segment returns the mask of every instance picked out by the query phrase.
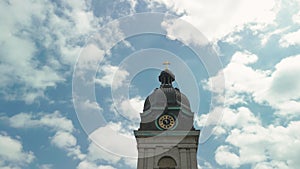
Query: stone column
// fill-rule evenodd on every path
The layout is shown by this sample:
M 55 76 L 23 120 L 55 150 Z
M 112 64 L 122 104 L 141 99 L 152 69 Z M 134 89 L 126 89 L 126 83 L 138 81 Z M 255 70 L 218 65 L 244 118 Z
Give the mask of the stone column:
M 145 154 L 144 148 L 139 148 L 138 151 L 139 149 L 138 156 L 138 164 L 137 169 L 144 169 Z
M 180 157 L 181 169 L 187 169 L 187 153 L 185 148 L 181 148 L 180 150 L 179 148 Z
M 153 169 L 154 167 L 154 149 L 152 148 L 148 148 L 146 152 L 147 152 L 147 165 L 146 163 L 147 167 L 145 168 L 149 169 Z
M 197 154 L 196 148 L 191 148 L 190 150 L 191 164 L 192 168 L 190 169 L 197 169 Z M 195 166 L 196 168 L 194 168 Z

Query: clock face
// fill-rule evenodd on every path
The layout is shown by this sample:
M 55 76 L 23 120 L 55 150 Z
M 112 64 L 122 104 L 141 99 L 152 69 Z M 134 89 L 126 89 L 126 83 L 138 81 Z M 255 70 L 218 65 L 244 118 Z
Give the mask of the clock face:
M 163 115 L 159 117 L 158 122 L 159 126 L 163 129 L 169 129 L 173 127 L 174 127 L 175 123 L 175 118 L 173 116 L 169 115 Z

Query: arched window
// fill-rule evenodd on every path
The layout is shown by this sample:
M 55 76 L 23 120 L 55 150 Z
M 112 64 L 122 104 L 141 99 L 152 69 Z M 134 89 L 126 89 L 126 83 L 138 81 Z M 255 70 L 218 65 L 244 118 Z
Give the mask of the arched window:
M 158 163 L 159 169 L 175 169 L 176 165 L 177 165 L 175 160 L 171 157 L 165 156 L 167 157 L 162 157 L 159 161 Z

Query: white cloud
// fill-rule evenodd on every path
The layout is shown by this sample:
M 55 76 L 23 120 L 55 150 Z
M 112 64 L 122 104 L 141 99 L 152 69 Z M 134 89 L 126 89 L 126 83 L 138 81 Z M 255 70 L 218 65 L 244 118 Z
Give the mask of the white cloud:
M 53 165 L 51 164 L 42 164 L 44 165 L 40 165 L 39 168 L 40 169 L 53 169 Z
M 237 111 L 235 115 L 224 113 L 224 118 L 220 125 L 227 130 L 221 134 L 228 134 L 225 141 L 229 145 L 222 145 L 218 147 L 215 153 L 215 159 L 218 164 L 233 168 L 237 168 L 243 165 L 248 164 L 255 165 L 255 168 L 263 167 L 266 168 L 289 168 L 294 169 L 299 168 L 300 164 L 298 160 L 299 155 L 300 144 L 299 140 L 300 136 L 297 130 L 300 125 L 300 121 L 290 121 L 287 126 L 275 125 L 272 124 L 265 127 L 261 124 L 260 120 L 256 118 L 253 124 L 253 118 L 248 118 L 246 115 L 243 121 L 235 118 L 238 116 L 242 117 L 245 111 L 246 111 L 248 115 L 254 117 L 253 113 L 245 110 L 243 111 Z M 229 124 L 232 128 L 227 128 Z M 289 150 L 293 149 L 293 151 Z
M 105 126 L 99 128 L 89 135 L 90 139 L 108 151 L 119 156 L 128 157 L 137 157 L 136 141 L 134 135 L 124 130 L 121 123 L 109 123 Z
M 276 106 L 273 106 L 277 109 L 276 113 L 283 116 L 292 116 L 290 117 L 298 116 L 300 111 L 300 103 L 299 101 L 295 101 L 291 100 L 290 101 L 286 101 L 281 103 Z
M 24 151 L 23 148 L 22 143 L 18 140 L 12 138 L 6 135 L 4 135 L 0 134 L 0 168 L 5 168 L 9 169 L 10 168 L 19 169 L 29 164 L 33 161 L 35 157 L 32 152 L 29 151 L 29 152 Z
M 254 63 L 258 57 L 246 51 L 242 52 L 236 52 L 232 57 L 232 59 L 228 65 L 216 76 L 212 77 L 208 80 L 206 88 L 215 93 L 218 93 L 222 95 L 224 90 L 222 86 L 215 85 L 214 87 L 208 85 L 213 81 L 217 81 L 217 79 L 222 79 L 224 73 L 225 79 L 225 87 L 226 97 L 225 104 L 230 105 L 235 104 L 240 102 L 244 103 L 245 100 L 241 94 L 246 93 L 252 93 L 254 97 L 260 96 L 266 89 L 270 83 L 271 79 L 269 77 L 270 71 L 256 70 L 252 69 L 248 64 Z
M 88 151 L 86 155 L 84 160 L 83 160 L 78 164 L 77 169 L 84 169 L 88 168 L 95 169 L 101 169 L 106 167 L 110 169 L 110 168 L 114 168 L 113 167 L 109 165 L 103 166 L 102 163 L 105 162 L 109 164 L 114 165 L 120 162 L 122 158 L 122 157 L 119 156 L 110 152 L 109 152 L 98 146 L 93 142 L 91 142 L 88 148 Z
M 82 69 L 96 69 L 98 65 L 94 63 L 96 63 L 104 58 L 105 52 L 99 48 L 96 44 L 89 44 L 81 51 L 80 56 L 81 56 L 77 63 L 81 70 Z
M 258 126 L 260 125 L 255 126 L 245 127 L 242 130 L 238 129 L 233 129 L 227 138 L 226 141 L 236 148 L 238 148 L 240 164 L 248 164 L 263 163 L 260 165 L 271 166 L 277 163 L 280 167 L 280 164 L 286 164 L 289 168 L 294 169 L 299 168 L 300 164 L 298 159 L 299 155 L 300 144 L 299 140 L 300 136 L 296 130 L 299 128 L 300 122 L 298 121 L 294 121 L 289 123 L 286 127 L 270 125 L 266 127 Z M 272 159 L 272 161 L 268 161 L 268 159 Z M 233 166 L 237 163 L 232 163 Z M 289 150 L 293 149 L 293 151 Z
M 187 27 L 187 24 L 181 20 L 179 19 L 167 19 L 161 23 L 162 27 L 167 31 L 167 37 L 173 40 L 179 39 L 177 40 L 181 41 L 187 45 L 194 44 L 192 45 L 203 46 L 208 44 L 208 40 L 203 36 L 197 36 L 195 35 L 199 35 L 198 30 L 194 28 L 190 27 Z
M 263 161 L 263 163 L 259 163 L 254 166 L 254 169 L 272 169 L 276 168 L 285 169 L 290 169 L 285 162 L 271 161 L 272 162 L 267 163 L 269 162 L 264 163 Z
M 215 129 L 217 136 L 221 135 L 226 136 L 227 145 L 222 145 L 217 149 L 215 158 L 218 164 L 233 168 L 237 168 L 246 164 L 251 164 L 255 168 L 288 168 L 295 169 L 300 167 L 300 164 L 298 159 L 299 155 L 300 142 L 298 141 L 300 137 L 296 129 L 299 127 L 300 121 L 290 121 L 295 117 L 299 117 L 299 106 L 300 90 L 299 86 L 300 82 L 297 77 L 300 72 L 299 66 L 300 59 L 299 55 L 287 57 L 276 64 L 274 70 L 261 70 L 252 68 L 250 65 L 256 62 L 258 57 L 248 52 L 236 52 L 233 56 L 229 64 L 223 70 L 225 77 L 225 87 L 227 99 L 225 103 L 225 108 L 215 107 L 219 111 L 223 111 L 223 118 L 219 125 Z M 284 121 L 283 125 L 277 122 L 277 126 L 269 123 L 273 123 L 268 120 L 268 124 L 263 124 L 260 118 L 254 115 L 248 108 L 249 101 L 254 101 L 258 104 L 272 107 L 274 111 L 273 117 L 278 118 L 278 115 L 285 118 L 279 120 Z M 204 126 L 209 114 L 197 118 L 197 125 Z M 207 87 L 213 92 L 217 93 L 223 90 Z M 258 114 L 267 112 L 257 112 Z M 211 78 L 219 78 L 217 76 Z
M 258 59 L 258 57 L 256 55 L 252 54 L 251 53 L 247 51 L 241 52 L 237 51 L 239 52 L 237 52 L 232 56 L 231 61 L 231 62 L 238 63 L 246 65 L 248 64 L 255 63 Z
M 118 100 L 113 100 L 113 103 L 111 107 L 111 110 L 117 113 L 119 113 L 126 118 L 127 118 L 132 121 L 139 121 L 140 117 L 140 113 L 142 113 L 142 111 L 144 103 L 144 99 L 143 99 L 139 96 L 137 96 L 130 99 L 116 98 Z
M 82 163 L 81 161 L 77 167 L 77 169 L 115 169 L 114 167 L 107 165 L 99 165 L 99 166 L 93 163 L 86 161 L 82 161 Z
M 235 154 L 231 152 L 228 146 L 220 146 L 216 151 L 215 158 L 218 164 L 228 166 L 226 167 L 237 168 L 240 166 L 240 162 L 239 157 Z
M 88 147 L 88 151 L 84 159 L 79 164 L 76 169 L 90 168 L 101 169 L 107 167 L 110 169 L 109 167 L 113 168 L 111 165 L 116 165 L 122 163 L 133 168 L 135 168 L 137 164 L 137 155 L 136 142 L 134 136 L 124 129 L 121 123 L 109 123 L 105 126 L 99 128 L 89 135 L 89 137 L 92 141 Z M 103 162 L 110 164 L 110 166 L 102 166 Z
M 300 97 L 300 88 L 299 86 L 300 82 L 297 77 L 300 72 L 298 64 L 300 61 L 300 56 L 291 56 L 283 59 L 275 65 L 275 71 L 254 69 L 248 64 L 256 62 L 257 58 L 258 57 L 248 52 L 236 52 L 233 56 L 231 61 L 223 70 L 225 78 L 225 84 L 226 98 L 228 98 L 225 102 L 226 105 L 233 105 L 239 103 L 247 104 L 245 98 L 245 94 L 249 95 L 258 103 L 262 104 L 266 103 L 274 108 L 277 112 L 277 114 L 285 116 L 296 115 L 296 113 L 299 109 L 299 102 L 297 101 Z M 205 87 L 213 92 L 221 94 L 222 89 L 217 86 L 213 88 L 207 86 Z M 222 74 L 220 74 L 209 79 L 208 83 L 215 78 L 221 78 Z M 288 105 L 292 107 L 285 107 Z
M 80 147 L 77 143 L 77 139 L 72 134 L 75 130 L 75 129 L 71 120 L 61 115 L 60 112 L 56 111 L 54 113 L 48 114 L 42 113 L 35 115 L 28 113 L 20 113 L 11 117 L 1 117 L 1 120 L 6 121 L 7 121 L 11 127 L 18 128 L 42 128 L 46 127 L 55 132 L 54 136 L 50 137 L 50 140 L 53 145 L 61 149 L 65 150 L 68 154 L 68 156 L 71 156 L 77 159 L 82 159 L 86 156 L 85 155 L 81 153 Z
M 93 83 L 95 82 L 105 87 L 111 86 L 114 87 L 118 87 L 122 84 L 122 80 L 127 76 L 127 72 L 118 68 L 117 66 L 113 66 L 109 64 L 107 58 L 109 58 L 111 54 L 110 51 L 111 49 L 116 43 L 125 38 L 122 32 L 119 27 L 119 24 L 116 20 L 115 22 L 111 22 L 104 27 L 100 29 L 96 32 L 89 38 L 86 46 L 82 50 L 76 62 L 75 76 L 75 80 L 79 80 L 76 78 L 80 78 L 80 80 L 84 80 L 85 84 L 87 82 Z M 94 79 L 94 73 L 98 70 L 102 76 L 98 79 Z M 112 85 L 113 78 L 121 78 L 120 81 L 117 79 L 115 84 Z M 130 46 L 129 42 L 125 41 L 124 40 L 124 44 Z
M 137 166 L 138 158 L 132 158 L 130 157 L 126 158 L 127 157 L 123 158 L 123 160 L 126 165 L 131 167 L 132 168 L 136 168 Z
M 298 31 L 288 33 L 282 36 L 282 37 L 279 42 L 282 47 L 287 47 L 296 45 L 300 45 L 300 30 L 296 30 Z
M 44 127 L 48 127 L 55 130 L 56 131 L 64 131 L 71 132 L 75 129 L 74 128 L 72 121 L 64 117 L 57 111 L 53 112 L 55 113 L 49 114 L 45 114 L 35 115 L 28 113 L 20 113 L 11 117 L 4 117 L 4 119 L 7 119 L 11 127 L 18 128 L 29 128 Z
M 239 107 L 235 109 L 227 107 L 217 107 L 212 111 L 216 112 L 220 112 L 220 110 L 223 114 L 221 121 L 215 121 L 215 119 L 214 119 L 210 121 L 208 119 L 209 117 L 212 118 L 214 114 L 203 114 L 196 118 L 195 120 L 198 127 L 206 127 L 216 125 L 213 129 L 213 133 L 212 134 L 218 138 L 218 137 L 226 135 L 230 130 L 237 129 L 241 129 L 245 127 L 261 125 L 261 123 L 260 119 L 253 114 L 247 107 Z
M 248 108 L 244 107 L 240 107 L 236 110 L 227 108 L 225 108 L 223 113 L 222 124 L 226 127 L 234 127 L 241 128 L 247 126 L 256 125 L 260 123 L 260 120 L 252 114 L 252 113 Z
M 228 43 L 233 44 L 238 44 L 238 43 L 242 38 L 242 36 L 240 35 L 234 34 L 234 32 L 231 33 L 226 36 L 225 36 L 223 40 Z
M 83 108 L 90 111 L 101 112 L 103 111 L 103 107 L 102 109 L 99 104 L 97 102 L 93 102 L 89 100 L 87 100 L 83 102 L 82 107 L 85 107 Z
M 114 164 L 120 161 L 121 159 L 121 157 L 112 153 L 109 152 L 98 146 L 93 142 L 92 141 L 88 148 L 87 159 L 89 161 L 93 162 L 98 160 L 102 160 L 107 162 L 111 164 Z
M 237 129 L 232 130 L 226 140 L 227 141 L 233 145 L 239 148 L 239 154 L 240 162 L 245 164 L 246 163 L 252 163 L 261 162 L 265 160 L 266 160 L 265 150 L 264 148 L 268 142 L 264 141 L 266 140 L 266 136 L 264 132 L 265 131 L 263 127 L 245 127 L 245 128 L 250 130 L 248 136 L 245 131 L 241 131 Z M 256 130 L 253 129 L 258 129 L 263 130 L 260 132 L 258 134 Z
M 56 86 L 57 84 L 65 81 L 65 72 L 60 72 L 64 64 L 72 65 L 75 61 L 81 47 L 78 44 L 84 40 L 82 37 L 87 35 L 95 29 L 95 24 L 98 20 L 93 17 L 92 11 L 87 11 L 87 5 L 85 1 L 60 2 L 46 2 L 29 0 L 21 1 L 11 0 L 13 1 L 0 1 L 0 19 L 2 22 L 1 26 L 0 41 L 2 45 L 0 53 L 1 57 L 0 72 L 0 77 L 1 81 L 0 86 L 2 88 L 1 92 L 8 100 L 23 100 L 29 104 L 33 102 L 39 97 L 45 97 L 44 92 L 47 88 Z M 11 90 L 14 85 L 19 85 L 18 90 Z
M 299 101 L 297 101 L 300 97 L 300 86 L 299 88 L 300 81 L 298 77 L 300 70 L 299 65 L 300 59 L 300 55 L 296 55 L 298 56 L 293 56 L 282 59 L 275 67 L 275 71 L 271 75 L 272 80 L 267 89 L 266 94 L 262 99 L 264 99 L 270 103 L 273 107 L 277 109 L 279 115 L 296 115 L 299 110 Z M 285 107 L 289 105 L 291 107 Z
M 245 63 L 249 62 L 253 61 L 253 60 L 250 56 L 249 59 L 251 58 L 251 61 L 250 60 L 247 61 L 243 59 L 248 59 L 248 57 L 243 57 L 245 58 L 240 58 L 242 59 L 244 63 L 241 62 L 235 62 L 234 60 L 227 65 L 223 71 L 224 71 L 225 79 L 225 88 L 227 93 L 230 94 L 232 93 L 228 93 L 232 91 L 237 92 L 250 92 L 257 91 L 266 84 L 267 78 L 265 78 L 267 73 L 262 71 L 256 71 L 249 67 L 244 64 Z M 235 57 L 231 58 L 235 60 Z
M 198 169 L 213 169 L 213 166 L 208 162 L 206 160 L 202 166 L 199 164 L 199 161 L 198 164 Z
M 51 143 L 58 147 L 59 148 L 63 149 L 67 151 L 69 156 L 73 156 L 79 159 L 83 159 L 85 156 L 85 155 L 81 153 L 80 148 L 77 144 L 77 140 L 71 133 L 62 131 L 58 131 L 51 139 Z
M 292 18 L 294 23 L 300 24 L 300 12 L 296 13 L 298 14 L 294 14 Z
M 270 38 L 274 35 L 281 35 L 283 34 L 290 29 L 289 25 L 288 27 L 285 27 L 281 29 L 277 29 L 271 32 L 266 31 L 260 32 L 259 36 L 261 39 L 261 45 L 264 46 L 266 45 Z
M 300 85 L 299 87 L 300 81 L 298 77 L 300 70 L 299 64 L 300 60 L 300 55 L 295 55 L 297 56 L 293 56 L 282 59 L 275 67 L 276 70 L 273 72 L 272 77 L 273 79 L 270 92 L 275 96 L 280 94 L 281 97 L 277 99 L 283 99 L 285 100 L 290 98 L 292 99 L 296 99 L 300 98 L 300 94 L 296 94 L 298 90 L 299 92 L 300 90 Z
M 120 67 L 109 65 L 108 64 L 100 67 L 99 71 L 101 75 L 100 76 L 100 77 L 95 79 L 95 83 L 99 84 L 104 87 L 111 87 L 114 89 L 115 89 L 123 85 L 126 79 L 126 77 L 130 74 L 125 70 L 118 68 Z
M 236 109 L 225 108 L 223 118 L 221 122 L 217 127 L 222 129 L 222 133 L 215 133 L 215 135 L 226 135 L 226 143 L 230 145 L 221 145 L 216 151 L 215 159 L 218 164 L 233 168 L 237 168 L 246 164 L 251 164 L 255 166 L 254 168 L 279 168 L 289 168 L 294 169 L 299 168 L 300 164 L 298 159 L 299 155 L 300 142 L 299 140 L 300 136 L 296 129 L 300 127 L 300 121 L 291 121 L 286 126 L 270 124 L 265 127 L 262 125 L 261 120 L 257 117 L 248 109 L 244 107 L 240 107 Z M 203 126 L 209 114 L 205 115 L 202 115 L 198 123 Z M 293 149 L 293 151 L 289 150 Z
M 255 125 L 260 123 L 260 120 L 252 114 L 252 112 L 246 107 L 245 107 L 242 106 L 235 109 L 229 108 L 230 107 L 226 107 L 220 108 L 222 107 L 218 107 L 214 108 L 219 110 L 216 111 L 223 111 L 222 124 L 223 125 L 227 127 L 236 127 L 240 128 L 246 125 Z M 202 114 L 200 118 L 196 118 L 196 121 L 199 126 L 204 126 L 209 114 Z
M 229 1 L 223 1 L 221 2 L 216 0 L 208 1 L 189 1 L 181 0 L 177 1 L 167 0 L 156 0 L 154 1 L 148 1 L 150 8 L 155 9 L 156 6 L 164 5 L 170 10 L 174 11 L 179 14 L 183 14 L 182 19 L 193 24 L 210 39 L 220 38 L 244 24 L 250 23 L 254 22 L 262 27 L 265 25 L 273 23 L 277 12 L 277 3 L 273 0 L 262 1 L 258 0 L 251 1 L 243 0 L 237 2 L 233 0 Z

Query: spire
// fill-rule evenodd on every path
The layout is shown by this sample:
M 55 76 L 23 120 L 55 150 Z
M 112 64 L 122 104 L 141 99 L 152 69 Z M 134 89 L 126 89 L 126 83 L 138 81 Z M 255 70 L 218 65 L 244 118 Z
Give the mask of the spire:
M 164 69 L 168 69 L 168 65 L 172 64 L 168 61 L 164 61 L 166 62 L 163 62 L 163 66 L 164 65 L 167 67 Z

